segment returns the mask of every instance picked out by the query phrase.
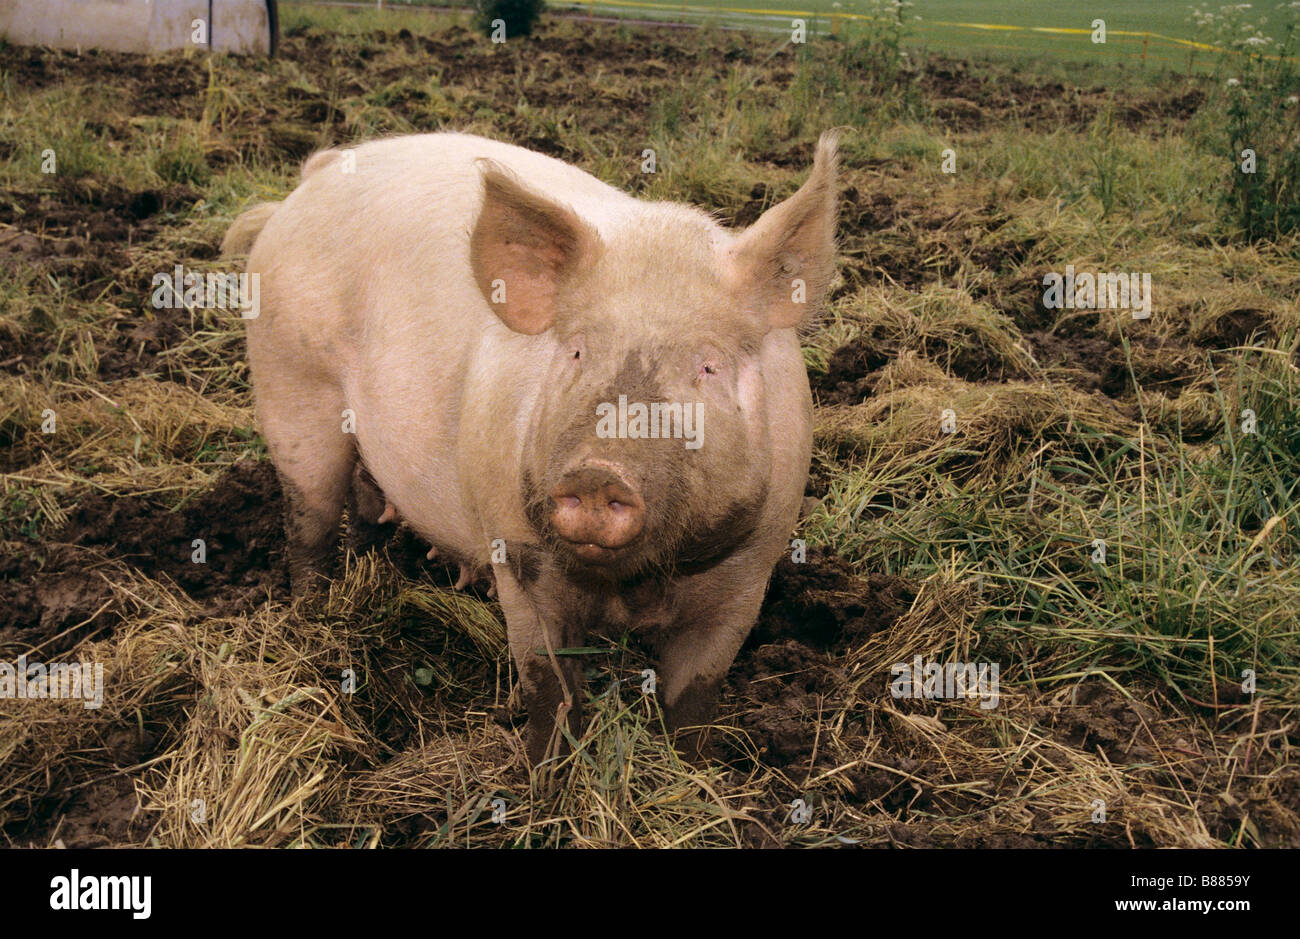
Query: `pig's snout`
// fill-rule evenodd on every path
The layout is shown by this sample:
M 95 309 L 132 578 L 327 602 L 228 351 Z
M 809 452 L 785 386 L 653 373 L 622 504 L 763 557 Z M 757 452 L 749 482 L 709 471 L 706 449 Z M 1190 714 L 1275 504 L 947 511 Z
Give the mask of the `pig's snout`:
M 594 462 L 585 462 L 564 475 L 549 495 L 552 505 L 550 521 L 558 535 L 572 545 L 575 553 L 584 560 L 597 561 L 608 559 L 614 550 L 629 545 L 642 531 L 645 524 L 645 502 L 635 488 L 624 476 L 611 466 Z

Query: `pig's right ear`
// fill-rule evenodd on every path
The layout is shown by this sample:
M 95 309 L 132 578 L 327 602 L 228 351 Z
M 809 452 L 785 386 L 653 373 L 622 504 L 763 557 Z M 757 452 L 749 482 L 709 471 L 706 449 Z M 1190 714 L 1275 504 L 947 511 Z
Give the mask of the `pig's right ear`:
M 499 318 L 514 331 L 530 335 L 544 332 L 554 324 L 559 294 L 564 281 L 594 256 L 599 246 L 599 235 L 570 209 L 526 188 L 510 173 L 491 161 L 483 160 L 484 203 L 470 241 L 471 262 L 477 285 Z

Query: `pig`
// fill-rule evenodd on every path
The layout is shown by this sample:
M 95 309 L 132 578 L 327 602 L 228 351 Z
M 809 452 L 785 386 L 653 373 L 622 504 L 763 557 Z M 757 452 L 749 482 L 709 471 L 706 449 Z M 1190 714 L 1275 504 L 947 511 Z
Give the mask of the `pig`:
M 235 221 L 222 244 L 226 255 L 248 254 L 247 271 L 260 277 L 261 313 L 247 324 L 247 345 L 257 418 L 286 496 L 287 553 L 295 594 L 330 573 L 345 505 L 354 526 L 400 518 L 438 552 L 477 574 L 492 573 L 526 710 L 525 754 L 535 764 L 563 750 L 562 728 L 581 732 L 581 658 L 552 652 L 581 645 L 589 634 L 636 634 L 655 657 L 658 696 L 666 725 L 687 752 L 712 718 L 722 681 L 759 613 L 768 582 L 797 525 L 810 463 L 812 402 L 797 331 L 818 311 L 834 275 L 838 150 L 834 131 L 819 139 L 808 181 L 744 230 L 730 230 L 695 206 L 635 198 L 562 161 L 505 143 L 454 132 L 403 136 L 315 154 L 304 164 L 300 185 L 281 203 L 258 204 Z

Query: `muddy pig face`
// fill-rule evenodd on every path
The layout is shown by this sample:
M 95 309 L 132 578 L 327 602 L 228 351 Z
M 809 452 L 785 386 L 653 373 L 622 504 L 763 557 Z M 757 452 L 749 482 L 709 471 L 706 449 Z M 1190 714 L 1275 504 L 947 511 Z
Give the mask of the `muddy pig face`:
M 811 177 L 802 188 L 739 235 L 726 231 L 697 209 L 670 203 L 644 203 L 627 219 L 598 231 L 558 201 L 528 189 L 498 166 L 484 171 L 485 199 L 470 245 L 476 279 L 498 316 L 512 329 L 535 337 L 550 353 L 525 449 L 521 495 L 531 524 L 564 568 L 576 576 L 621 580 L 644 574 L 705 567 L 725 557 L 746 539 L 762 514 L 771 470 L 771 442 L 760 351 L 770 330 L 797 327 L 821 300 L 833 271 L 836 155 L 834 138 L 827 134 L 819 144 Z

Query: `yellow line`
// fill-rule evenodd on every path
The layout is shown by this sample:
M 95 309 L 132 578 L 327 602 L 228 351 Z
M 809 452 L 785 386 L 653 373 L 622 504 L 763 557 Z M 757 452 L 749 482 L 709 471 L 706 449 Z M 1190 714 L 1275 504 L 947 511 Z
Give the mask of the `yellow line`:
M 935 25 L 973 29 L 1021 31 L 1074 35 L 1090 35 L 1094 30 L 1081 28 L 1038 27 L 944 21 L 922 20 Z M 1145 32 L 1107 29 L 1106 36 L 1147 37 L 1179 45 L 1207 51 L 1220 51 L 1220 47 L 1147 31 Z

